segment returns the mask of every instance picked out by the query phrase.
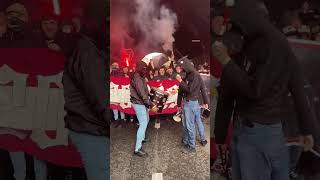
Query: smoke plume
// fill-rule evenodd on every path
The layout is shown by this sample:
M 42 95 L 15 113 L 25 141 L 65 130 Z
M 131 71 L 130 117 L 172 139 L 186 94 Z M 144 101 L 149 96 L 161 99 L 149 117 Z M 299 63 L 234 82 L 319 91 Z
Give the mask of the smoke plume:
M 111 54 L 117 58 L 121 48 L 133 48 L 136 54 L 136 58 L 140 58 L 149 53 L 156 51 L 165 51 L 173 49 L 174 36 L 173 36 L 176 31 L 178 22 L 177 15 L 171 10 L 165 6 L 160 4 L 159 0 L 111 0 L 111 15 L 110 20 L 111 26 L 110 30 L 111 38 Z

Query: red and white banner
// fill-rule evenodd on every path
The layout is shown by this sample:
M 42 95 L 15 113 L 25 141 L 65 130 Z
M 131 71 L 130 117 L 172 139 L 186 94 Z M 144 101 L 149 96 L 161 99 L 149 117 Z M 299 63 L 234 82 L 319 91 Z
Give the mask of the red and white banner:
M 110 77 L 110 108 L 113 109 L 119 110 L 128 114 L 135 114 L 130 102 L 130 79 L 125 77 Z M 152 88 L 158 88 L 164 91 L 169 93 L 169 96 L 166 102 L 163 110 L 160 114 L 171 114 L 177 112 L 177 99 L 178 95 L 177 91 L 179 86 L 178 81 L 174 80 L 153 80 L 148 82 L 149 89 Z M 150 116 L 155 114 L 150 112 Z
M 63 89 L 61 81 L 65 60 L 63 55 L 46 49 L 37 49 L 33 48 L 15 49 L 0 49 L 1 58 L 0 59 L 0 115 L 1 119 L 0 124 L 0 148 L 10 151 L 22 151 L 37 157 L 39 159 L 45 160 L 55 164 L 67 166 L 81 166 L 81 160 L 79 155 L 73 146 L 69 144 L 68 131 L 64 126 L 64 107 Z

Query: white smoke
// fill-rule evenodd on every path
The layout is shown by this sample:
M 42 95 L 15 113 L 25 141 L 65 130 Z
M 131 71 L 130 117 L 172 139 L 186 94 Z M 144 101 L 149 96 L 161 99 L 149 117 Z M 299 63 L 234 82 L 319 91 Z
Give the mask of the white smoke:
M 165 6 L 160 4 L 159 0 L 111 0 L 110 35 L 111 35 L 110 39 L 111 45 L 110 49 L 113 56 L 119 53 L 121 48 L 133 48 L 135 52 L 136 56 L 140 57 L 145 55 L 154 51 L 165 51 L 173 49 L 173 44 L 175 40 L 173 35 L 176 31 L 178 23 L 177 14 Z
M 137 12 L 134 17 L 134 21 L 139 30 L 141 31 L 144 37 L 143 42 L 143 46 L 155 47 L 161 45 L 164 51 L 171 50 L 173 49 L 174 36 L 172 35 L 175 33 L 177 25 L 177 15 L 169 9 L 163 5 L 159 5 L 157 0 L 135 0 L 137 6 L 136 7 Z

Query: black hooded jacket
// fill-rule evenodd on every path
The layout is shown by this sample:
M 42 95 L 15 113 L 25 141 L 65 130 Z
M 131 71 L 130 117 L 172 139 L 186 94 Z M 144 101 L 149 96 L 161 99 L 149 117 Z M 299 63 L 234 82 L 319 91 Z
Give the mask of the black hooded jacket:
M 221 85 L 219 89 L 219 96 L 215 121 L 215 137 L 218 144 L 224 143 L 233 111 L 234 111 L 236 116 L 239 116 L 250 121 L 262 124 L 272 124 L 279 123 L 286 117 L 284 108 L 286 96 L 290 92 L 292 96 L 301 126 L 307 131 L 313 128 L 311 123 L 315 121 L 310 110 L 304 89 L 304 80 L 301 67 L 296 58 L 291 50 L 285 37 L 264 17 L 264 13 L 258 8 L 258 4 L 253 0 L 241 0 L 241 3 L 236 4 L 231 20 L 240 27 L 245 38 L 245 45 L 242 52 L 245 57 L 245 63 L 240 65 L 237 62 L 231 61 L 225 66 L 221 79 Z
M 65 101 L 65 109 L 67 113 L 65 117 L 66 128 L 80 133 L 84 133 L 99 136 L 109 136 L 109 126 L 110 116 L 109 118 L 107 109 L 109 96 L 108 90 L 107 69 L 107 57 L 97 47 L 93 40 L 88 37 L 83 35 L 78 41 L 76 49 L 71 57 L 67 62 L 63 76 L 64 93 Z
M 178 63 L 183 69 L 186 73 L 186 77 L 185 81 L 181 81 L 179 85 L 179 94 L 182 95 L 185 100 L 195 101 L 201 99 L 200 95 L 202 95 L 202 97 L 204 104 L 209 104 L 209 100 L 206 91 L 205 85 L 200 75 L 189 60 L 186 58 L 179 60 Z M 180 106 L 180 102 L 178 102 L 178 106 Z M 179 101 L 182 99 L 178 97 Z

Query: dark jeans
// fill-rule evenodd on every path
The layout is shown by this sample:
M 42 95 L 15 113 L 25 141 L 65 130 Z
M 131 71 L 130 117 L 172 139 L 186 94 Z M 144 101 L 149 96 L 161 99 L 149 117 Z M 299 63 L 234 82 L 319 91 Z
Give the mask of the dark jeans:
M 235 127 L 232 148 L 232 180 L 289 180 L 289 156 L 288 149 L 285 144 L 281 123 L 272 125 L 263 125 L 256 123 L 252 123 L 253 127 L 248 127 L 250 126 L 244 124 L 242 120 L 237 120 Z

